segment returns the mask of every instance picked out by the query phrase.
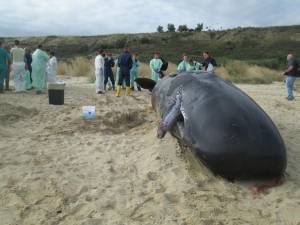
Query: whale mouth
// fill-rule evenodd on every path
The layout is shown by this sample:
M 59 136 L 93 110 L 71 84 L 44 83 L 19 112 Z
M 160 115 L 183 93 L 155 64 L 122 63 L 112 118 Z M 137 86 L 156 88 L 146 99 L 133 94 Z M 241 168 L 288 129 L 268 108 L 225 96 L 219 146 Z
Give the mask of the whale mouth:
M 176 121 L 173 126 L 171 130 L 173 132 L 171 132 L 174 137 L 178 139 L 183 139 L 184 135 L 184 118 L 182 114 L 181 114 L 177 117 Z

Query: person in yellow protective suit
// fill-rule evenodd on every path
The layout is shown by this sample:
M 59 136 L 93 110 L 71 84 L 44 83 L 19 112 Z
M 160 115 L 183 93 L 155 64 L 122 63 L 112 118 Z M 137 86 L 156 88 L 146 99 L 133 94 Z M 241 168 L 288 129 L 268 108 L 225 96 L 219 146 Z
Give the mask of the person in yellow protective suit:
M 15 91 L 18 92 L 26 91 L 25 72 L 25 51 L 24 49 L 19 47 L 20 42 L 17 40 L 15 40 L 15 46 L 10 50 L 12 61 L 12 69 L 14 76 Z
M 158 52 L 154 54 L 154 58 L 150 61 L 150 67 L 152 72 L 151 79 L 157 82 L 159 79 L 159 77 L 163 63 L 163 62 L 160 58 L 160 52 L 159 54 Z
M 187 71 L 189 63 L 189 57 L 185 54 L 183 54 L 183 59 L 178 66 L 177 69 L 178 72 L 183 72 Z
M 33 82 L 32 84 L 35 89 L 36 87 L 36 92 L 37 94 L 41 94 L 46 87 L 47 81 L 47 76 L 46 71 L 47 67 L 47 63 L 49 59 L 49 58 L 48 54 L 44 51 L 42 49 L 42 45 L 39 45 L 37 49 L 35 51 L 32 56 L 32 76 Z

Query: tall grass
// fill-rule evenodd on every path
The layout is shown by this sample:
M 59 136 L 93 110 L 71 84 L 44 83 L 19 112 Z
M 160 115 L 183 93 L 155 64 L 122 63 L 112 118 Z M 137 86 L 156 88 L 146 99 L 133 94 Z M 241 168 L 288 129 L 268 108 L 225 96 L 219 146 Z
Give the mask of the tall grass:
M 232 61 L 228 63 L 225 66 L 217 68 L 215 72 L 219 75 L 225 80 L 229 80 L 235 83 L 241 83 L 262 84 L 269 84 L 273 82 L 274 81 L 280 81 L 283 79 L 279 71 L 274 70 L 267 68 L 255 65 L 251 65 L 245 62 L 239 61 Z
M 95 75 L 94 74 L 94 66 L 93 61 L 88 59 L 84 57 L 77 57 L 67 62 L 60 62 L 58 65 L 57 70 L 57 74 L 62 75 L 81 76 L 83 76 L 88 77 L 91 82 L 95 81 L 94 80 Z
M 281 81 L 283 78 L 278 71 L 255 65 L 252 65 L 242 61 L 234 61 L 230 61 L 215 69 L 216 74 L 226 80 L 229 80 L 235 83 L 267 84 L 271 83 L 274 81 Z M 57 69 L 57 73 L 60 75 L 83 76 L 88 77 L 90 82 L 95 82 L 94 67 L 93 61 L 83 57 L 77 57 L 67 62 L 60 62 Z M 151 78 L 151 71 L 150 67 L 148 63 L 141 63 L 139 69 L 139 76 Z M 174 63 L 169 63 L 169 67 L 165 74 L 173 73 L 177 71 L 177 67 Z M 112 70 L 116 73 L 116 67 Z
M 83 57 L 77 57 L 67 62 L 59 62 L 57 69 L 57 74 L 62 75 L 79 76 L 83 76 L 88 77 L 88 78 L 90 82 L 94 82 L 95 80 L 94 67 L 93 61 Z M 151 77 L 151 70 L 149 64 L 145 63 L 141 63 L 139 69 L 139 76 L 142 77 Z M 176 72 L 177 67 L 175 64 L 169 63 L 168 69 L 165 74 L 173 73 L 171 72 Z M 116 74 L 116 67 L 114 67 L 113 70 L 114 74 Z
M 141 63 L 139 69 L 139 76 L 142 77 L 146 77 L 150 78 L 151 76 L 151 72 L 150 65 L 146 63 Z M 167 74 L 173 73 L 177 71 L 177 66 L 175 64 L 171 63 L 169 63 L 167 71 L 164 73 Z

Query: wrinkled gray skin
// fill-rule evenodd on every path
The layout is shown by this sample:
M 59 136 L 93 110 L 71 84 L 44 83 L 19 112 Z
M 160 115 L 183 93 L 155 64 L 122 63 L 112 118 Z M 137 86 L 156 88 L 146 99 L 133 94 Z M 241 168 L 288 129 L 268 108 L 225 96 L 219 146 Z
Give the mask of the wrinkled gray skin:
M 277 128 L 268 116 L 252 99 L 239 89 L 230 83 L 223 80 L 215 75 L 202 72 L 196 73 L 183 72 L 174 77 L 166 77 L 157 83 L 153 90 L 152 97 L 152 104 L 161 119 L 166 115 L 170 109 L 172 104 L 170 99 L 174 98 L 180 85 L 182 86 L 182 104 L 187 118 L 178 118 L 176 122 L 170 131 L 173 136 L 196 151 L 202 160 L 214 173 L 227 178 L 276 177 L 282 175 L 286 167 L 286 152 L 284 143 Z

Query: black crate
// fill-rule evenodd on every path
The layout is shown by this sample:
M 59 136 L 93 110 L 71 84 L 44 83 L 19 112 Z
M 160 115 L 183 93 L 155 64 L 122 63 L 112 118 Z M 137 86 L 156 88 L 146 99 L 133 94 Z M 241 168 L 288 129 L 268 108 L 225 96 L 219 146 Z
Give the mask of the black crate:
M 49 102 L 49 104 L 56 105 L 64 105 L 64 90 L 54 90 L 50 89 L 52 90 L 48 90 Z

